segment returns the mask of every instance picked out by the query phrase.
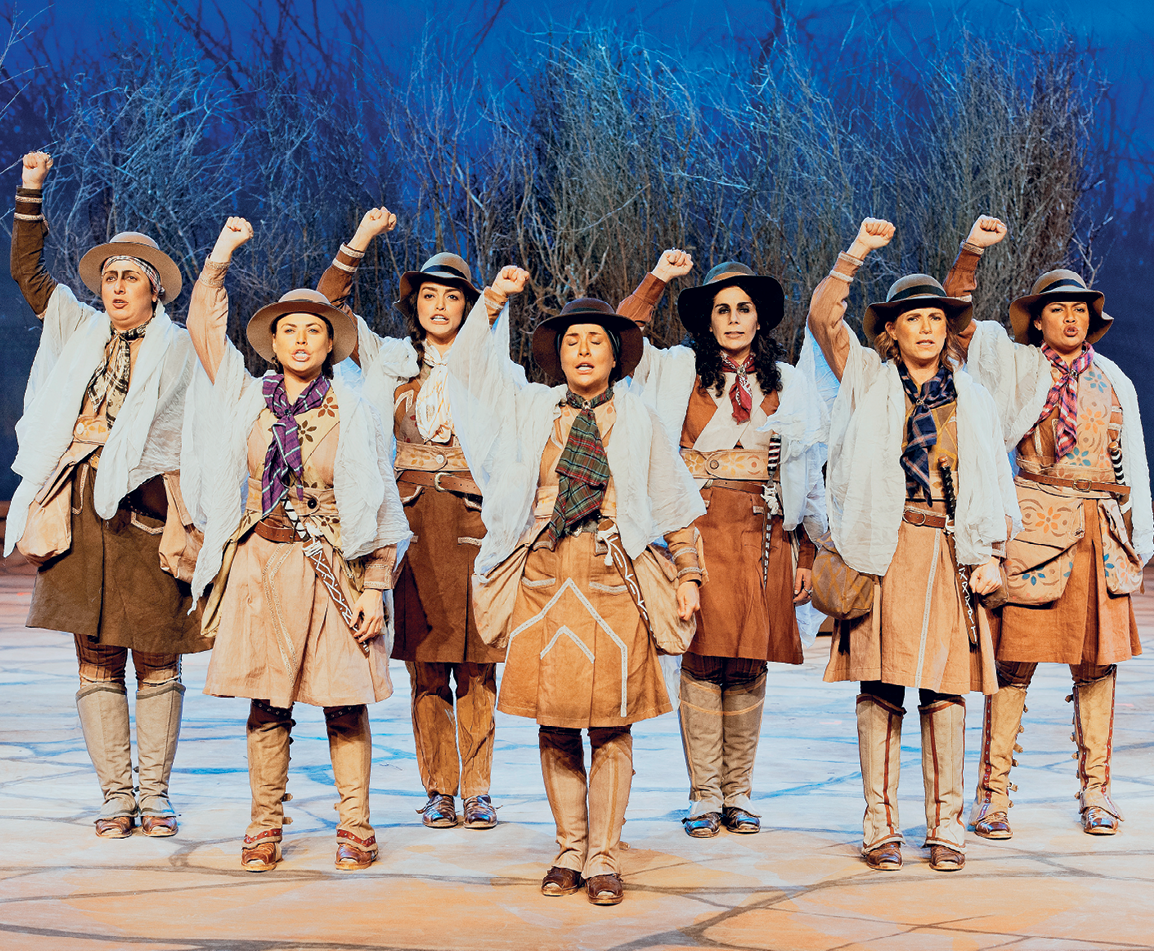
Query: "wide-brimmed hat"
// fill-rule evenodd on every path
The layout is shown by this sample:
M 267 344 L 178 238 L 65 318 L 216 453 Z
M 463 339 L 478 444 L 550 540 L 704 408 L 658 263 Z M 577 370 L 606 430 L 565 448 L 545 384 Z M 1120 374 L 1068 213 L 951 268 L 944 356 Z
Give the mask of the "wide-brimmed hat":
M 642 333 L 634 321 L 617 313 L 606 302 L 593 298 L 581 298 L 567 304 L 559 315 L 542 320 L 534 329 L 532 337 L 532 349 L 535 359 L 553 382 L 563 382 L 565 377 L 557 350 L 556 338 L 574 324 L 598 324 L 618 335 L 621 345 L 616 365 L 621 377 L 629 376 L 640 362 L 644 346 Z
M 1037 345 L 1042 343 L 1041 331 L 1033 326 L 1033 319 L 1038 315 L 1039 303 L 1047 301 L 1063 301 L 1074 300 L 1085 301 L 1090 305 L 1091 315 L 1086 341 L 1091 344 L 1096 343 L 1110 328 L 1113 318 L 1103 311 L 1104 297 L 1102 292 L 1089 289 L 1080 275 L 1068 269 L 1056 269 L 1042 274 L 1034 284 L 1029 295 L 1017 298 L 1010 304 L 1010 318 L 1016 342 Z
M 950 329 L 957 333 L 963 330 L 970 324 L 972 317 L 972 304 L 959 298 L 948 296 L 940 283 L 931 276 L 918 273 L 902 277 L 891 285 L 885 302 L 875 302 L 868 306 L 863 317 L 863 331 L 870 342 L 877 337 L 888 323 L 907 310 L 933 307 L 940 308 L 945 313 Z
M 134 232 L 122 232 L 113 236 L 109 242 L 94 247 L 81 258 L 78 269 L 81 278 L 87 287 L 97 294 L 101 293 L 101 275 L 104 262 L 112 257 L 124 255 L 139 258 L 155 268 L 160 277 L 164 291 L 159 300 L 166 302 L 175 299 L 179 294 L 182 287 L 182 276 L 179 268 L 173 260 L 161 250 L 152 238 L 142 233 Z
M 333 337 L 332 362 L 336 364 L 347 358 L 355 349 L 357 342 L 357 325 L 350 315 L 334 306 L 322 293 L 309 288 L 292 289 L 281 297 L 279 301 L 260 308 L 250 319 L 247 326 L 247 336 L 250 343 L 259 354 L 271 363 L 275 360 L 272 342 L 272 324 L 278 317 L 292 313 L 312 314 L 325 318 L 332 327 Z
M 465 291 L 467 298 L 466 314 L 482 293 L 472 282 L 471 271 L 466 261 L 458 255 L 448 252 L 439 252 L 424 263 L 419 271 L 407 271 L 402 274 L 399 285 L 399 300 L 395 302 L 395 306 L 411 319 L 416 320 L 416 315 L 409 300 L 411 293 L 424 283 L 431 282 L 458 287 Z
M 679 294 L 677 302 L 678 315 L 683 325 L 694 337 L 710 329 L 713 300 L 719 291 L 730 286 L 739 286 L 749 295 L 756 308 L 760 332 L 767 333 L 780 323 L 784 315 L 784 290 L 774 277 L 758 275 L 746 265 L 736 262 L 722 262 L 709 271 L 702 285 L 686 288 Z

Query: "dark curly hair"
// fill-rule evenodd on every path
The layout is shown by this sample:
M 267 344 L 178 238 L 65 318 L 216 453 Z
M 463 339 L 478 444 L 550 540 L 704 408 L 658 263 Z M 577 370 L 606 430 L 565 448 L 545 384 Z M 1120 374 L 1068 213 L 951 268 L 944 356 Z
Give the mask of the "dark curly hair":
M 699 336 L 691 333 L 687 338 L 688 345 L 695 351 L 697 370 L 702 386 L 713 391 L 718 398 L 723 394 L 725 381 L 722 366 L 722 351 L 708 324 Z M 751 349 L 756 379 L 763 394 L 767 395 L 782 388 L 781 377 L 777 362 L 785 356 L 781 346 L 773 336 L 759 331 L 753 338 Z

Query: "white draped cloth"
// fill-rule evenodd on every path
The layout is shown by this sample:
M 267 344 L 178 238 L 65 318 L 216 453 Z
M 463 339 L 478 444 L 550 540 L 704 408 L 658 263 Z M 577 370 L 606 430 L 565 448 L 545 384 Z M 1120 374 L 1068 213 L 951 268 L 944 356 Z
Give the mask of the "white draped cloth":
M 19 448 L 12 468 L 22 479 L 13 497 L 6 526 L 5 555 L 10 554 L 24 533 L 30 504 L 71 443 L 76 420 L 82 408 L 88 382 L 101 363 L 113 330 L 108 315 L 80 302 L 65 285 L 55 287 L 43 317 L 42 335 L 25 393 L 24 414 L 15 427 Z M 185 406 L 185 394 L 196 359 L 187 331 L 173 323 L 159 302 L 136 355 L 129 391 L 103 448 L 93 490 L 94 509 L 101 518 L 110 519 L 128 493 L 152 477 L 180 468 L 181 432 Z

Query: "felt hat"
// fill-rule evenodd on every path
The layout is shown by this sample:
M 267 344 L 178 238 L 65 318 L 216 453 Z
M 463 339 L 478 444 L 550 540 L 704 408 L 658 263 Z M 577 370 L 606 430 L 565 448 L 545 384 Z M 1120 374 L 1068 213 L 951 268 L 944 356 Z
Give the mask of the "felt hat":
M 277 318 L 290 313 L 312 314 L 326 319 L 332 327 L 333 337 L 332 362 L 336 364 L 347 358 L 355 349 L 357 342 L 357 324 L 350 315 L 334 306 L 322 293 L 309 288 L 298 288 L 288 292 L 277 302 L 264 306 L 254 313 L 247 325 L 247 336 L 250 343 L 259 354 L 271 363 L 275 357 L 272 342 L 272 325 Z
M 104 262 L 110 258 L 123 255 L 139 258 L 152 266 L 158 272 L 163 288 L 163 293 L 160 298 L 163 302 L 171 301 L 178 296 L 182 287 L 181 271 L 172 258 L 162 251 L 151 237 L 139 232 L 119 232 L 110 241 L 92 248 L 81 258 L 78 269 L 81 278 L 86 286 L 96 294 L 101 294 L 101 276 Z
M 1039 305 L 1049 301 L 1064 301 L 1075 300 L 1086 301 L 1090 306 L 1090 323 L 1086 338 L 1088 343 L 1095 344 L 1110 328 L 1113 318 L 1103 311 L 1104 294 L 1088 288 L 1080 275 L 1073 271 L 1065 269 L 1056 269 L 1042 274 L 1034 284 L 1029 295 L 1017 298 L 1010 305 L 1010 318 L 1016 342 L 1039 346 L 1042 342 L 1041 331 L 1033 326 L 1033 321 L 1040 309 Z
M 416 314 L 409 300 L 410 295 L 424 283 L 432 282 L 461 288 L 467 295 L 466 314 L 482 293 L 472 282 L 471 271 L 466 261 L 458 255 L 448 252 L 439 252 L 424 263 L 419 271 L 406 271 L 401 276 L 399 286 L 399 299 L 394 305 L 412 320 L 416 320 Z
M 919 273 L 902 277 L 891 285 L 885 302 L 875 302 L 868 306 L 863 317 L 863 330 L 868 340 L 873 341 L 882 331 L 887 323 L 895 319 L 906 310 L 935 307 L 944 310 L 950 329 L 957 333 L 965 329 L 972 320 L 972 304 L 959 298 L 948 296 L 940 283 L 931 276 Z
M 630 376 L 640 361 L 643 351 L 643 336 L 635 322 L 615 312 L 609 304 L 594 298 L 581 298 L 566 304 L 559 315 L 542 320 L 534 329 L 532 337 L 532 351 L 537 362 L 554 383 L 565 382 L 565 377 L 558 353 L 556 339 L 567 331 L 570 326 L 578 324 L 597 324 L 618 335 L 621 345 L 617 360 L 620 377 Z
M 686 329 L 696 337 L 710 328 L 713 299 L 719 291 L 730 286 L 739 286 L 749 295 L 756 308 L 760 332 L 767 333 L 780 323 L 784 315 L 784 292 L 779 282 L 773 277 L 758 275 L 746 265 L 736 262 L 722 262 L 709 271 L 703 284 L 685 289 L 678 296 L 677 305 L 679 318 Z

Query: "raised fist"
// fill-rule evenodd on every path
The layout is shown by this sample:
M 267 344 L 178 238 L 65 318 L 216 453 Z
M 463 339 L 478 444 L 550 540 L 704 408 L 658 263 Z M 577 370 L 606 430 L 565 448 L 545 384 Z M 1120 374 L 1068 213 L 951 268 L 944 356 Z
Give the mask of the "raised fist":
M 666 283 L 677 277 L 683 276 L 691 271 L 694 265 L 692 257 L 688 252 L 678 249 L 666 249 L 660 256 L 657 263 L 652 272 L 654 276 Z
M 1001 241 L 1008 232 L 1007 226 L 999 219 L 991 216 L 980 216 L 974 223 L 967 237 L 966 242 L 982 248 L 989 247 Z
M 46 177 L 53 164 L 53 159 L 49 153 L 42 151 L 35 151 L 24 154 L 22 168 L 22 186 L 28 188 L 41 188 Z
M 397 221 L 396 215 L 383 206 L 369 209 L 362 218 L 357 230 L 357 235 L 367 241 L 383 233 L 391 231 L 396 227 Z
M 862 222 L 856 240 L 865 246 L 869 250 L 875 250 L 885 246 L 890 243 L 896 231 L 895 225 L 887 220 L 872 218 L 865 218 Z
M 227 220 L 218 238 L 210 257 L 214 261 L 223 263 L 229 261 L 234 251 L 253 237 L 253 228 L 246 218 L 231 215 Z
M 529 272 L 513 264 L 502 268 L 493 282 L 492 287 L 495 292 L 506 297 L 521 293 L 530 279 Z

